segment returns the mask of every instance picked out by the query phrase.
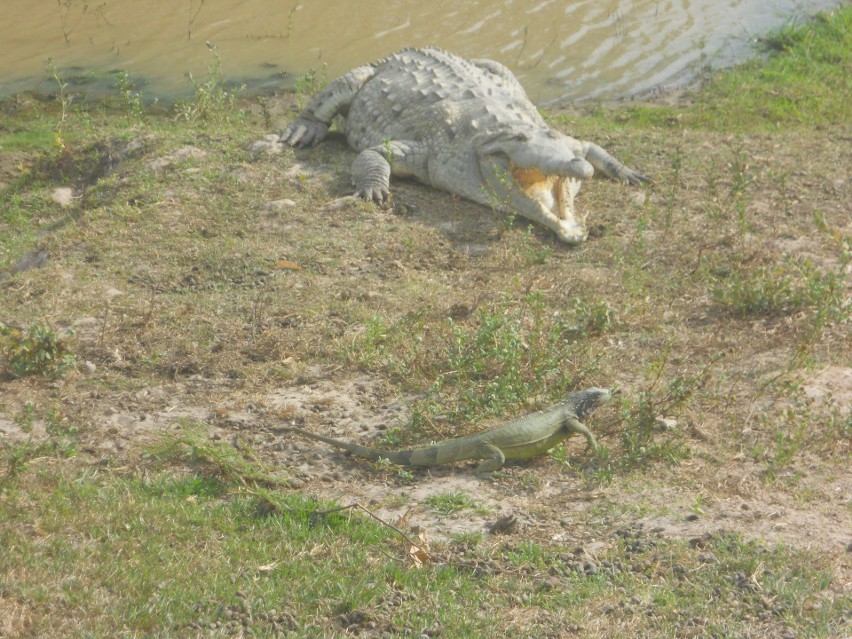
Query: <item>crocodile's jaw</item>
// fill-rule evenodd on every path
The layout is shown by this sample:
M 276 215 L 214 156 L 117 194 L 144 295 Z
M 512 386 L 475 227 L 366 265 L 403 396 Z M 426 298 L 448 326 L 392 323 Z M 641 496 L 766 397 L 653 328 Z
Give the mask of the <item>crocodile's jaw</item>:
M 578 220 L 574 210 L 574 198 L 581 187 L 581 181 L 576 178 L 551 173 L 547 174 L 536 168 L 522 168 L 500 156 L 491 156 L 480 163 L 488 204 L 498 210 L 521 215 L 554 231 L 561 241 L 570 244 L 578 244 L 584 241 L 588 234 L 584 225 L 585 216 Z

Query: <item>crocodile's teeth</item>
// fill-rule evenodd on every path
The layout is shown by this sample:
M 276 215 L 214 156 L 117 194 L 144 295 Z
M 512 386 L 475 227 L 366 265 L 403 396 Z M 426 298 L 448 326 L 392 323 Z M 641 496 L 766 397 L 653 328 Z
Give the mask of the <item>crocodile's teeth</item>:
M 566 211 L 566 202 L 570 206 L 570 199 L 566 197 L 566 178 L 556 175 L 546 175 L 538 169 L 529 169 L 513 168 L 511 172 L 513 179 L 521 191 L 528 197 L 537 202 L 546 210 L 561 220 L 569 219 L 570 210 Z

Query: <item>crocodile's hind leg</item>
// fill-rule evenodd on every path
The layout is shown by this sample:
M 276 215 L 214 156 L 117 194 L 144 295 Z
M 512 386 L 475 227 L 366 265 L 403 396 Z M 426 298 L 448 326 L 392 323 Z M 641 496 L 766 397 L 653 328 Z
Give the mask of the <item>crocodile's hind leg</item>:
M 367 65 L 355 69 L 332 82 L 312 100 L 310 104 L 302 111 L 297 119 L 282 131 L 280 141 L 293 147 L 302 148 L 316 145 L 324 138 L 333 119 L 339 114 L 345 115 L 352 98 L 359 90 L 375 73 L 375 67 Z
M 387 141 L 386 143 L 368 148 L 359 153 L 352 166 L 352 181 L 358 197 L 381 204 L 386 203 L 390 196 L 389 183 L 391 173 L 400 176 L 410 176 L 429 183 L 426 151 L 418 142 L 398 141 Z

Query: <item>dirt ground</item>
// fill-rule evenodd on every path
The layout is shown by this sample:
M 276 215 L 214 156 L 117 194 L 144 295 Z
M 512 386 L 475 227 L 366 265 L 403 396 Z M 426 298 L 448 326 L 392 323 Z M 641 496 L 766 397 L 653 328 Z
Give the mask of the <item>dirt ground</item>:
M 280 469 L 296 490 L 345 503 L 358 502 L 389 522 L 404 522 L 433 543 L 467 532 L 487 532 L 489 522 L 513 514 L 519 537 L 593 551 L 612 541 L 600 531 L 637 524 L 671 537 L 694 539 L 721 531 L 830 553 L 848 584 L 852 543 L 852 476 L 848 466 L 852 368 L 848 318 L 832 319 L 807 345 L 807 358 L 792 358 L 813 321 L 808 308 L 736 319 L 718 309 L 708 271 L 748 270 L 804 258 L 827 273 L 841 270 L 840 239 L 852 236 L 849 214 L 849 149 L 835 141 L 837 131 L 791 141 L 781 133 L 731 136 L 683 130 L 610 134 L 601 142 L 657 176 L 657 187 L 644 192 L 594 180 L 578 196 L 578 206 L 590 209 L 591 238 L 579 249 L 563 248 L 547 231 L 506 224 L 490 211 L 410 182 L 394 181 L 394 210 L 381 210 L 347 198 L 350 153 L 337 138 L 315 151 L 252 159 L 245 151 L 257 128 L 236 140 L 221 132 L 201 141 L 150 136 L 77 204 L 83 216 L 38 240 L 50 256 L 42 268 L 22 270 L 0 283 L 8 321 L 24 326 L 42 317 L 66 333 L 79 362 L 62 378 L 8 379 L 2 382 L 0 437 L 6 444 L 44 439 L 57 429 L 50 410 L 61 411 L 60 425 L 74 425 L 78 454 L 92 463 L 133 464 L 145 446 L 190 420 L 208 425 L 212 439 L 251 444 L 271 469 Z M 541 291 L 550 309 L 570 308 L 573 298 L 595 295 L 617 311 L 616 327 L 591 336 L 579 357 L 596 356 L 597 366 L 576 378 L 576 385 L 617 386 L 626 402 L 654 384 L 649 365 L 667 349 L 663 378 L 702 369 L 718 350 L 726 357 L 711 368 L 705 392 L 673 414 L 661 414 L 659 438 L 677 437 L 691 453 L 675 463 L 654 462 L 604 480 L 594 473 L 601 468 L 578 437 L 566 446 L 570 465 L 551 457 L 508 466 L 505 478 L 480 481 L 469 464 L 413 471 L 410 478 L 282 431 L 287 423 L 370 445 L 409 422 L 412 405 L 426 392 L 403 382 L 393 367 L 359 361 L 346 349 L 360 340 L 371 315 L 399 318 L 425 308 L 426 324 L 475 322 L 477 309 Z M 616 457 L 624 428 L 623 405 L 616 402 L 595 412 L 588 424 Z M 468 494 L 479 507 L 439 516 L 425 502 L 447 492 Z M 803 422 L 809 433 L 789 460 L 769 468 L 777 442 Z M 45 226 L 64 213 L 49 197 L 59 180 L 34 195 L 45 206 Z M 9 183 L 26 155 L 3 156 L 0 181 Z M 742 202 L 733 195 L 738 161 L 749 177 Z M 228 236 L 216 261 L 198 245 Z M 734 211 L 739 204 L 748 213 L 749 229 L 739 232 Z M 850 268 L 844 265 L 841 295 L 848 301 Z M 490 416 L 464 432 L 502 422 Z M 821 214 L 828 233 L 814 227 L 813 213 Z M 649 278 L 637 289 L 630 278 L 639 272 Z M 143 246 L 159 232 L 173 239 Z M 435 436 L 453 429 L 436 421 Z M 527 249 L 544 259 L 525 260 Z

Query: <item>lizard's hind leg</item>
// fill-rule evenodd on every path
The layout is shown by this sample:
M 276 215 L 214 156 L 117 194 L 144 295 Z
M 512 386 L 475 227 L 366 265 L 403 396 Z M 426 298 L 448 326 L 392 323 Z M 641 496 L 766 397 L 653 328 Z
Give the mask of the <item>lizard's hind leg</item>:
M 484 459 L 477 467 L 475 472 L 478 477 L 484 479 L 490 478 L 496 474 L 505 462 L 505 456 L 502 450 L 498 447 L 488 443 L 480 443 L 477 449 L 477 458 Z

